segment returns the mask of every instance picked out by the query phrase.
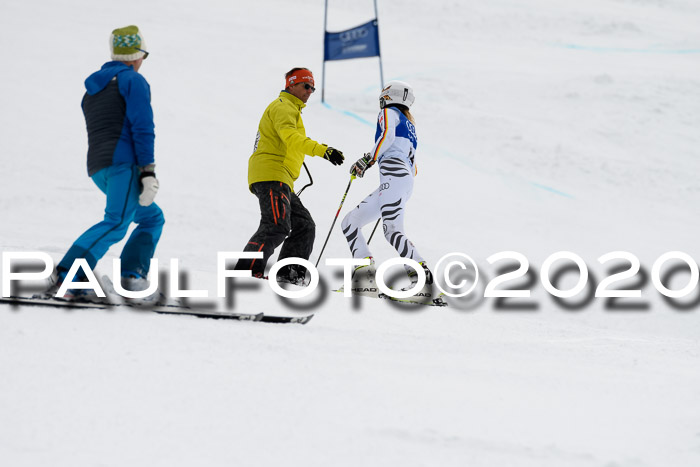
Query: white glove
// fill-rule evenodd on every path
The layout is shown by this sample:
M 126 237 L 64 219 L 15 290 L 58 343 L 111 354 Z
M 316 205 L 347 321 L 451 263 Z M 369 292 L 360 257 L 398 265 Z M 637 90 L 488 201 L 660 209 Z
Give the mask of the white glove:
M 151 171 L 143 171 L 140 176 L 140 181 L 142 188 L 141 193 L 139 197 L 139 204 L 142 206 L 148 206 L 152 204 L 157 193 L 159 188 L 159 183 L 155 176 L 155 172 Z

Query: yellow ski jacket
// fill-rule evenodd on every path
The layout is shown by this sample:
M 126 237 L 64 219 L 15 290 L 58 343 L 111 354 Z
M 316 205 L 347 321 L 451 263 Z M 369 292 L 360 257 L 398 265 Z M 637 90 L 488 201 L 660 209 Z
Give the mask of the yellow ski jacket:
M 285 183 L 294 191 L 294 182 L 299 176 L 305 155 L 323 156 L 328 147 L 307 137 L 301 116 L 301 110 L 306 106 L 301 100 L 286 91 L 282 91 L 277 99 L 270 104 L 265 111 L 260 121 L 253 154 L 249 160 L 248 180 L 249 186 L 256 182 L 277 181 Z

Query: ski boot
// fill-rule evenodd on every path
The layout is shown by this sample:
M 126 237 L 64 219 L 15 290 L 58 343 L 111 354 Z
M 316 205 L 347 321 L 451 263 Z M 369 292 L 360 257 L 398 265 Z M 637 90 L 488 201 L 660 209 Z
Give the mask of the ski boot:
M 101 304 L 109 304 L 112 302 L 106 297 L 101 297 L 92 289 L 67 289 L 62 297 L 56 296 L 64 281 L 65 277 L 65 270 L 54 270 L 48 280 L 48 287 L 43 291 L 32 296 L 35 299 L 55 300 L 81 302 Z
M 432 273 L 425 262 L 419 262 L 426 276 L 425 284 L 422 289 L 416 292 L 413 296 L 406 300 L 413 303 L 436 306 L 447 306 L 447 304 L 443 298 L 443 293 L 435 293 L 434 278 Z M 412 268 L 406 267 L 411 284 L 410 286 L 400 289 L 403 291 L 414 289 L 418 282 L 418 272 Z
M 178 306 L 180 303 L 168 303 L 168 299 L 160 290 L 156 289 L 152 294 L 142 298 L 134 298 L 122 297 L 123 303 L 126 305 L 138 307 L 160 306 L 169 305 Z M 121 277 L 121 284 L 123 289 L 130 292 L 137 292 L 149 289 L 150 283 L 145 277 L 130 275 Z M 103 276 L 103 282 L 105 290 L 108 295 L 111 294 L 119 295 L 112 283 L 107 276 Z
M 376 285 L 376 269 L 374 260 L 372 256 L 363 259 L 370 259 L 370 265 L 356 266 L 353 271 L 351 277 L 351 290 L 353 295 L 376 297 L 378 297 L 379 290 Z M 337 291 L 343 293 L 344 291 L 344 285 L 341 285 Z
M 426 277 L 425 286 L 432 285 L 434 281 L 432 273 L 425 262 L 418 262 L 422 267 Z M 411 281 L 411 287 L 402 289 L 403 290 L 407 290 L 414 287 L 418 282 L 418 274 L 415 269 L 406 267 L 408 276 Z
M 306 273 L 307 271 L 305 267 L 297 264 L 291 264 L 280 268 L 277 274 L 277 281 L 280 283 L 286 283 L 298 286 L 304 286 L 308 284 L 306 280 Z

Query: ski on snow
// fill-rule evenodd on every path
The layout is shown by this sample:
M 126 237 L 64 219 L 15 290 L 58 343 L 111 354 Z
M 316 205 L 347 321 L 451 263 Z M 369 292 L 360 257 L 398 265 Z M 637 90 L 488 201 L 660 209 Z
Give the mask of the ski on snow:
M 359 296 L 373 298 L 377 298 L 405 304 L 444 307 L 448 305 L 444 298 L 445 294 L 441 292 L 437 294 L 434 288 L 434 284 L 425 284 L 422 289 L 418 291 L 411 296 L 406 298 L 397 298 L 381 292 L 378 287 L 376 281 L 376 272 L 372 266 L 368 267 L 362 267 L 355 270 L 351 279 L 351 292 L 353 296 Z M 344 285 L 333 291 L 344 293 Z M 407 289 L 401 289 L 402 292 Z
M 201 318 L 224 320 L 255 321 L 271 323 L 286 323 L 307 324 L 312 318 L 314 314 L 296 317 L 270 315 L 263 313 L 239 313 L 207 311 L 182 306 L 170 305 L 142 306 L 92 302 L 88 301 L 75 301 L 51 298 L 10 297 L 8 298 L 0 298 L 0 303 L 16 306 L 36 306 L 81 309 L 110 309 L 117 308 L 135 310 L 167 315 L 190 316 Z
M 400 303 L 419 305 L 444 307 L 448 305 L 444 298 L 444 294 L 440 293 L 435 297 L 432 291 L 421 291 L 411 297 L 405 298 L 395 298 L 380 292 L 377 287 L 370 285 L 360 286 L 354 285 L 351 290 L 353 295 L 357 296 L 382 299 Z M 343 293 L 343 288 L 341 287 L 333 291 Z

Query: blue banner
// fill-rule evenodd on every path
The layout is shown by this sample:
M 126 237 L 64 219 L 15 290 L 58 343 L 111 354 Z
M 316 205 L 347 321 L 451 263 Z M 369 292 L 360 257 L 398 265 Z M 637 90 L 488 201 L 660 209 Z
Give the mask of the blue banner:
M 367 57 L 380 56 L 378 29 L 378 24 L 376 18 L 368 23 L 340 32 L 325 32 L 324 49 L 324 60 L 328 61 Z

